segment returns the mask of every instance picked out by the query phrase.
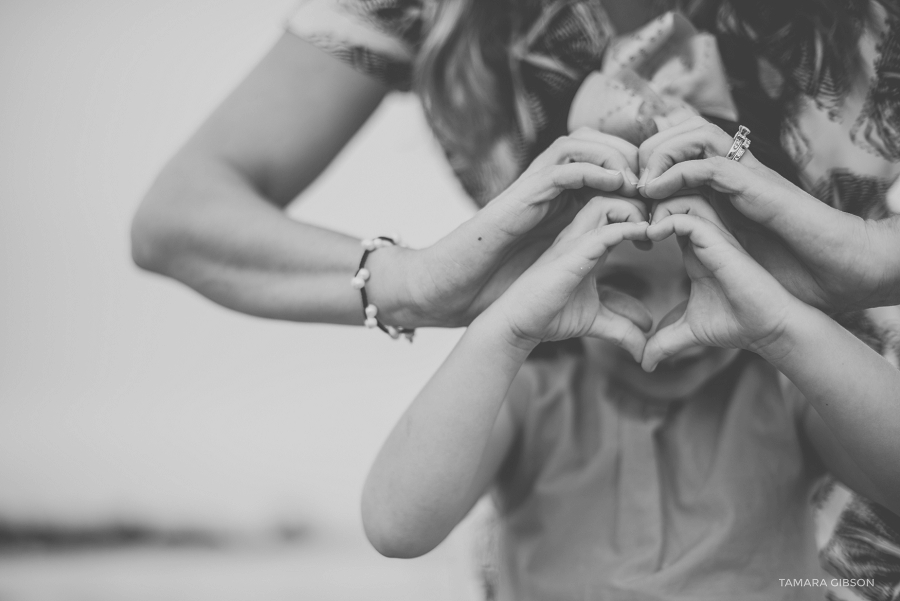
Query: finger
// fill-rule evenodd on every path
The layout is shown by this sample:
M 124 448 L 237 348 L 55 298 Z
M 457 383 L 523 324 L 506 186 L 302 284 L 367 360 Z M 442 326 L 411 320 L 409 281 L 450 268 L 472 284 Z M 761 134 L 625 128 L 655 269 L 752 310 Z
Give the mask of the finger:
M 583 139 L 571 137 L 563 137 L 554 142 L 542 155 L 542 162 L 548 161 L 552 164 L 562 164 L 572 162 L 586 162 L 622 172 L 630 168 L 629 160 L 616 148 L 607 144 L 588 139 Z
M 680 214 L 685 214 L 697 216 L 705 219 L 715 224 L 723 230 L 727 232 L 727 228 L 718 213 L 706 199 L 698 195 L 691 195 L 689 196 L 680 196 L 665 200 L 657 203 L 652 212 L 651 224 L 656 223 L 671 215 Z
M 611 313 L 595 320 L 587 336 L 606 340 L 624 349 L 634 358 L 636 362 L 640 362 L 645 351 L 646 337 L 632 322 L 623 317 Z
M 573 135 L 560 137 L 533 161 L 528 170 L 535 171 L 549 166 L 577 162 L 585 162 L 619 172 L 623 175 L 624 191 L 627 195 L 635 195 L 637 182 L 636 167 L 637 148 L 626 141 L 585 128 Z
M 638 186 L 653 180 L 676 164 L 689 160 L 705 159 L 717 156 L 725 156 L 730 149 L 734 139 L 716 125 L 707 123 L 702 126 L 659 142 L 645 155 L 646 149 L 642 150 L 641 178 Z
M 752 277 L 770 278 L 770 274 L 751 258 L 732 235 L 723 231 L 714 224 L 702 218 L 691 215 L 678 214 L 671 216 L 648 228 L 648 235 L 655 239 L 673 234 L 690 244 L 683 250 L 686 261 L 690 254 L 712 274 L 727 295 L 730 291 L 745 290 L 747 281 Z
M 657 222 L 647 228 L 647 237 L 656 242 L 660 241 L 672 235 L 686 238 L 697 249 L 702 251 L 723 246 L 730 247 L 735 252 L 744 253 L 737 240 L 729 232 L 713 222 L 703 217 L 692 214 L 672 214 Z
M 636 174 L 639 170 L 638 155 L 638 148 L 623 138 L 605 133 L 589 127 L 581 127 L 570 134 L 570 137 L 583 140 L 587 140 L 606 145 L 616 149 L 626 158 L 628 165 Z
M 596 263 L 602 257 L 613 247 L 626 240 L 645 240 L 648 224 L 644 222 L 636 223 L 625 222 L 621 223 L 613 223 L 593 230 L 584 234 L 575 241 L 573 251 Z
M 590 163 L 577 162 L 558 165 L 553 165 L 539 171 L 531 181 L 533 197 L 537 202 L 549 200 L 558 197 L 562 191 L 578 189 L 589 187 L 599 191 L 612 192 L 619 190 L 624 182 L 624 177 L 620 172 L 607 169 Z
M 672 127 L 663 130 L 646 139 L 640 146 L 638 150 L 638 166 L 642 171 L 647 164 L 647 161 L 657 147 L 661 144 L 705 126 L 708 122 L 701 117 L 697 116 L 688 119 Z
M 650 179 L 642 189 L 642 193 L 646 198 L 662 199 L 667 198 L 681 190 L 688 188 L 697 188 L 708 186 L 717 191 L 732 194 L 743 194 L 753 187 L 758 193 L 771 186 L 760 170 L 750 169 L 744 164 L 720 156 L 715 156 L 705 159 L 687 160 L 673 166 L 657 177 Z M 750 156 L 748 151 L 745 157 Z
M 616 289 L 609 286 L 599 285 L 597 288 L 599 297 L 602 304 L 611 311 L 628 319 L 632 322 L 643 332 L 649 332 L 653 325 L 653 319 L 649 311 L 644 304 L 635 298 Z
M 623 174 L 624 182 L 620 192 L 627 196 L 638 196 L 637 186 L 639 179 L 637 175 L 639 171 L 638 160 L 638 151 L 637 147 L 620 137 L 604 133 L 590 127 L 581 127 L 570 134 L 570 138 L 589 141 L 607 146 L 619 152 L 626 162 L 625 166 L 614 167 L 610 164 L 604 165 L 609 168 L 617 168 Z
M 610 249 L 625 240 L 646 239 L 647 223 L 620 222 L 607 225 L 591 230 L 577 237 L 557 241 L 539 260 L 542 264 L 554 262 L 557 270 L 562 269 L 578 275 L 580 279 L 587 277 L 591 271 Z
M 648 217 L 645 204 L 640 201 L 622 198 L 594 197 L 581 209 L 569 225 L 560 234 L 557 240 L 561 241 L 575 238 L 597 228 L 611 223 L 626 222 L 631 222 L 635 223 L 646 222 Z
M 645 335 L 633 321 L 612 311 L 601 305 L 597 315 L 588 331 L 587 336 L 606 340 L 626 350 L 639 363 L 644 353 L 647 340 Z
M 840 245 L 841 231 L 847 231 L 845 227 L 835 227 L 839 217 L 846 220 L 850 218 L 816 199 L 762 166 L 750 168 L 740 163 L 719 157 L 709 159 L 683 162 L 673 167 L 643 188 L 643 194 L 650 198 L 665 198 L 685 187 L 692 188 L 708 186 L 714 190 L 727 194 L 732 207 L 745 217 L 778 235 L 796 252 L 811 259 L 820 252 L 823 236 L 833 232 L 834 243 Z M 733 219 L 727 218 L 726 223 L 732 223 Z
M 671 325 L 660 329 L 647 340 L 641 362 L 642 368 L 648 372 L 654 371 L 659 363 L 665 359 L 683 350 L 699 344 L 690 327 L 685 320 L 679 319 Z

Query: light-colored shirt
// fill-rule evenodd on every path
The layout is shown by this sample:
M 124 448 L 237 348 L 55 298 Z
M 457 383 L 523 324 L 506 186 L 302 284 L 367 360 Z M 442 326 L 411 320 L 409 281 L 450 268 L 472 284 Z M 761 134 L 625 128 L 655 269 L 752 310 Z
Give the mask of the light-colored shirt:
M 509 403 L 519 427 L 514 446 L 500 474 L 494 494 L 500 521 L 500 599 L 521 601 L 654 600 L 734 600 L 825 599 L 826 576 L 818 561 L 810 496 L 823 471 L 806 449 L 798 427 L 800 414 L 809 408 L 776 370 L 755 356 L 745 355 L 692 398 L 670 402 L 648 401 L 612 382 L 582 357 L 530 362 L 520 372 Z M 821 582 L 821 586 L 784 586 L 781 578 Z

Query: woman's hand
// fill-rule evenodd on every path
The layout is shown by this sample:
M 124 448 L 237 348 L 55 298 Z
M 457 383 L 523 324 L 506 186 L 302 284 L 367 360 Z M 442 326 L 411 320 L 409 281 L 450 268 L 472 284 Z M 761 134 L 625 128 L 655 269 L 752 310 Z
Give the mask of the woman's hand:
M 654 335 L 648 339 L 641 363 L 645 370 L 652 371 L 660 361 L 686 348 L 697 346 L 710 346 L 745 349 L 760 353 L 777 348 L 792 313 L 804 305 L 784 289 L 772 276 L 747 254 L 734 237 L 726 230 L 713 209 L 701 199 L 695 198 L 689 208 L 682 213 L 668 215 L 648 227 L 647 235 L 650 240 L 658 242 L 674 234 L 678 237 L 683 253 L 685 268 L 691 280 L 691 291 L 688 301 L 663 318 Z
M 503 295 L 483 316 L 487 319 L 500 319 L 505 325 L 511 342 L 518 347 L 530 347 L 543 341 L 558 340 L 587 336 L 605 339 L 619 345 L 640 362 L 646 339 L 645 333 L 652 327 L 652 318 L 644 306 L 634 298 L 608 288 L 598 288 L 594 275 L 596 269 L 605 259 L 609 250 L 625 240 L 646 240 L 647 223 L 641 220 L 642 214 L 632 205 L 616 199 L 596 198 L 588 203 L 559 235 L 553 244 Z
M 883 305 L 900 300 L 887 272 L 900 270 L 896 267 L 900 238 L 887 224 L 865 220 L 830 207 L 803 191 L 763 165 L 748 151 L 739 162 L 723 158 L 732 145 L 732 137 L 716 126 L 698 117 L 648 139 L 640 146 L 641 186 L 643 195 L 651 199 L 666 199 L 682 190 L 705 187 L 721 194 L 707 194 L 730 230 L 752 256 L 798 298 L 827 312 Z
M 543 152 L 515 182 L 468 221 L 431 247 L 418 251 L 406 251 L 394 248 L 381 250 L 370 257 L 372 277 L 367 287 L 370 297 L 383 313 L 386 322 L 409 327 L 426 325 L 453 326 L 466 325 L 504 292 L 549 246 L 587 200 L 599 192 L 617 192 L 622 198 L 607 206 L 609 221 L 643 220 L 647 218 L 644 201 L 625 198 L 636 195 L 637 148 L 624 140 L 585 128 L 559 139 Z M 382 306 L 381 299 L 396 294 L 397 289 L 405 291 L 403 297 Z M 392 305 L 399 308 L 392 315 L 383 311 Z

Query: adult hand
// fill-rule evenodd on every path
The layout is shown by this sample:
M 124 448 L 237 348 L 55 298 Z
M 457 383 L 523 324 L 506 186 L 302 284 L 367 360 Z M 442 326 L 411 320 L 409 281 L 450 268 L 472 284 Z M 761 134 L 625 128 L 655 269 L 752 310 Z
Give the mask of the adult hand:
M 751 255 L 800 300 L 829 312 L 899 303 L 896 281 L 900 276 L 898 257 L 900 237 L 887 223 L 867 220 L 833 208 L 816 199 L 763 165 L 748 151 L 739 162 L 723 158 L 732 145 L 732 137 L 716 126 L 698 117 L 656 135 L 642 143 L 639 152 L 642 194 L 649 199 L 663 200 L 683 190 L 702 188 L 731 231 Z M 681 210 L 674 204 L 661 203 L 654 212 L 662 210 L 661 216 Z
M 646 240 L 647 222 L 634 221 L 642 216 L 636 207 L 623 212 L 619 200 L 596 197 L 588 203 L 559 235 L 553 245 L 483 314 L 502 321 L 514 345 L 521 347 L 530 347 L 540 342 L 590 336 L 610 341 L 625 349 L 639 362 L 643 354 L 647 333 L 653 325 L 652 316 L 639 300 L 608 287 L 599 287 L 594 276 L 596 268 L 604 262 L 610 249 L 626 240 Z
M 643 200 L 626 197 L 636 195 L 637 148 L 624 140 L 585 128 L 559 139 L 543 152 L 513 184 L 468 221 L 429 248 L 418 251 L 405 251 L 392 247 L 372 254 L 370 261 L 373 277 L 367 286 L 372 301 L 382 309 L 380 298 L 403 291 L 403 298 L 392 304 L 403 307 L 385 322 L 408 326 L 465 326 L 497 298 L 542 254 L 585 203 L 599 192 L 608 195 L 616 191 L 617 200 L 604 203 L 604 218 L 610 221 L 643 221 L 648 218 Z
M 716 219 L 714 211 L 701 209 L 689 214 L 672 214 L 647 227 L 647 237 L 655 242 L 676 234 L 682 249 L 686 271 L 691 280 L 691 292 L 688 300 L 661 320 L 659 327 L 647 342 L 641 362 L 645 370 L 652 371 L 660 361 L 684 349 L 696 346 L 710 346 L 745 349 L 760 353 L 770 350 L 779 342 L 794 310 L 804 305 L 782 287 L 774 277 L 753 260 Z M 705 213 L 711 220 L 701 215 Z

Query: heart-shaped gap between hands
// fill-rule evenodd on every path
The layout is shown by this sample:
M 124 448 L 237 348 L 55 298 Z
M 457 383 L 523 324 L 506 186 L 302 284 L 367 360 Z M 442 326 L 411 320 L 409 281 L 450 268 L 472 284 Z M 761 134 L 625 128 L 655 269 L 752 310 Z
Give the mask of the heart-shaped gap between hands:
M 758 350 L 765 341 L 778 337 L 796 300 L 770 274 L 751 258 L 729 231 L 714 209 L 702 198 L 698 196 L 661 204 L 654 212 L 652 223 L 646 231 L 648 240 L 658 243 L 674 235 L 678 238 L 685 272 L 690 281 L 690 293 L 687 301 L 680 302 L 661 318 L 654 329 L 647 327 L 646 317 L 639 317 L 641 312 L 649 314 L 642 302 L 633 297 L 617 298 L 615 302 L 606 301 L 609 293 L 598 290 L 602 302 L 608 309 L 629 320 L 646 332 L 640 363 L 646 371 L 653 371 L 661 361 L 691 347 L 704 346 Z M 656 277 L 665 277 L 665 272 Z

